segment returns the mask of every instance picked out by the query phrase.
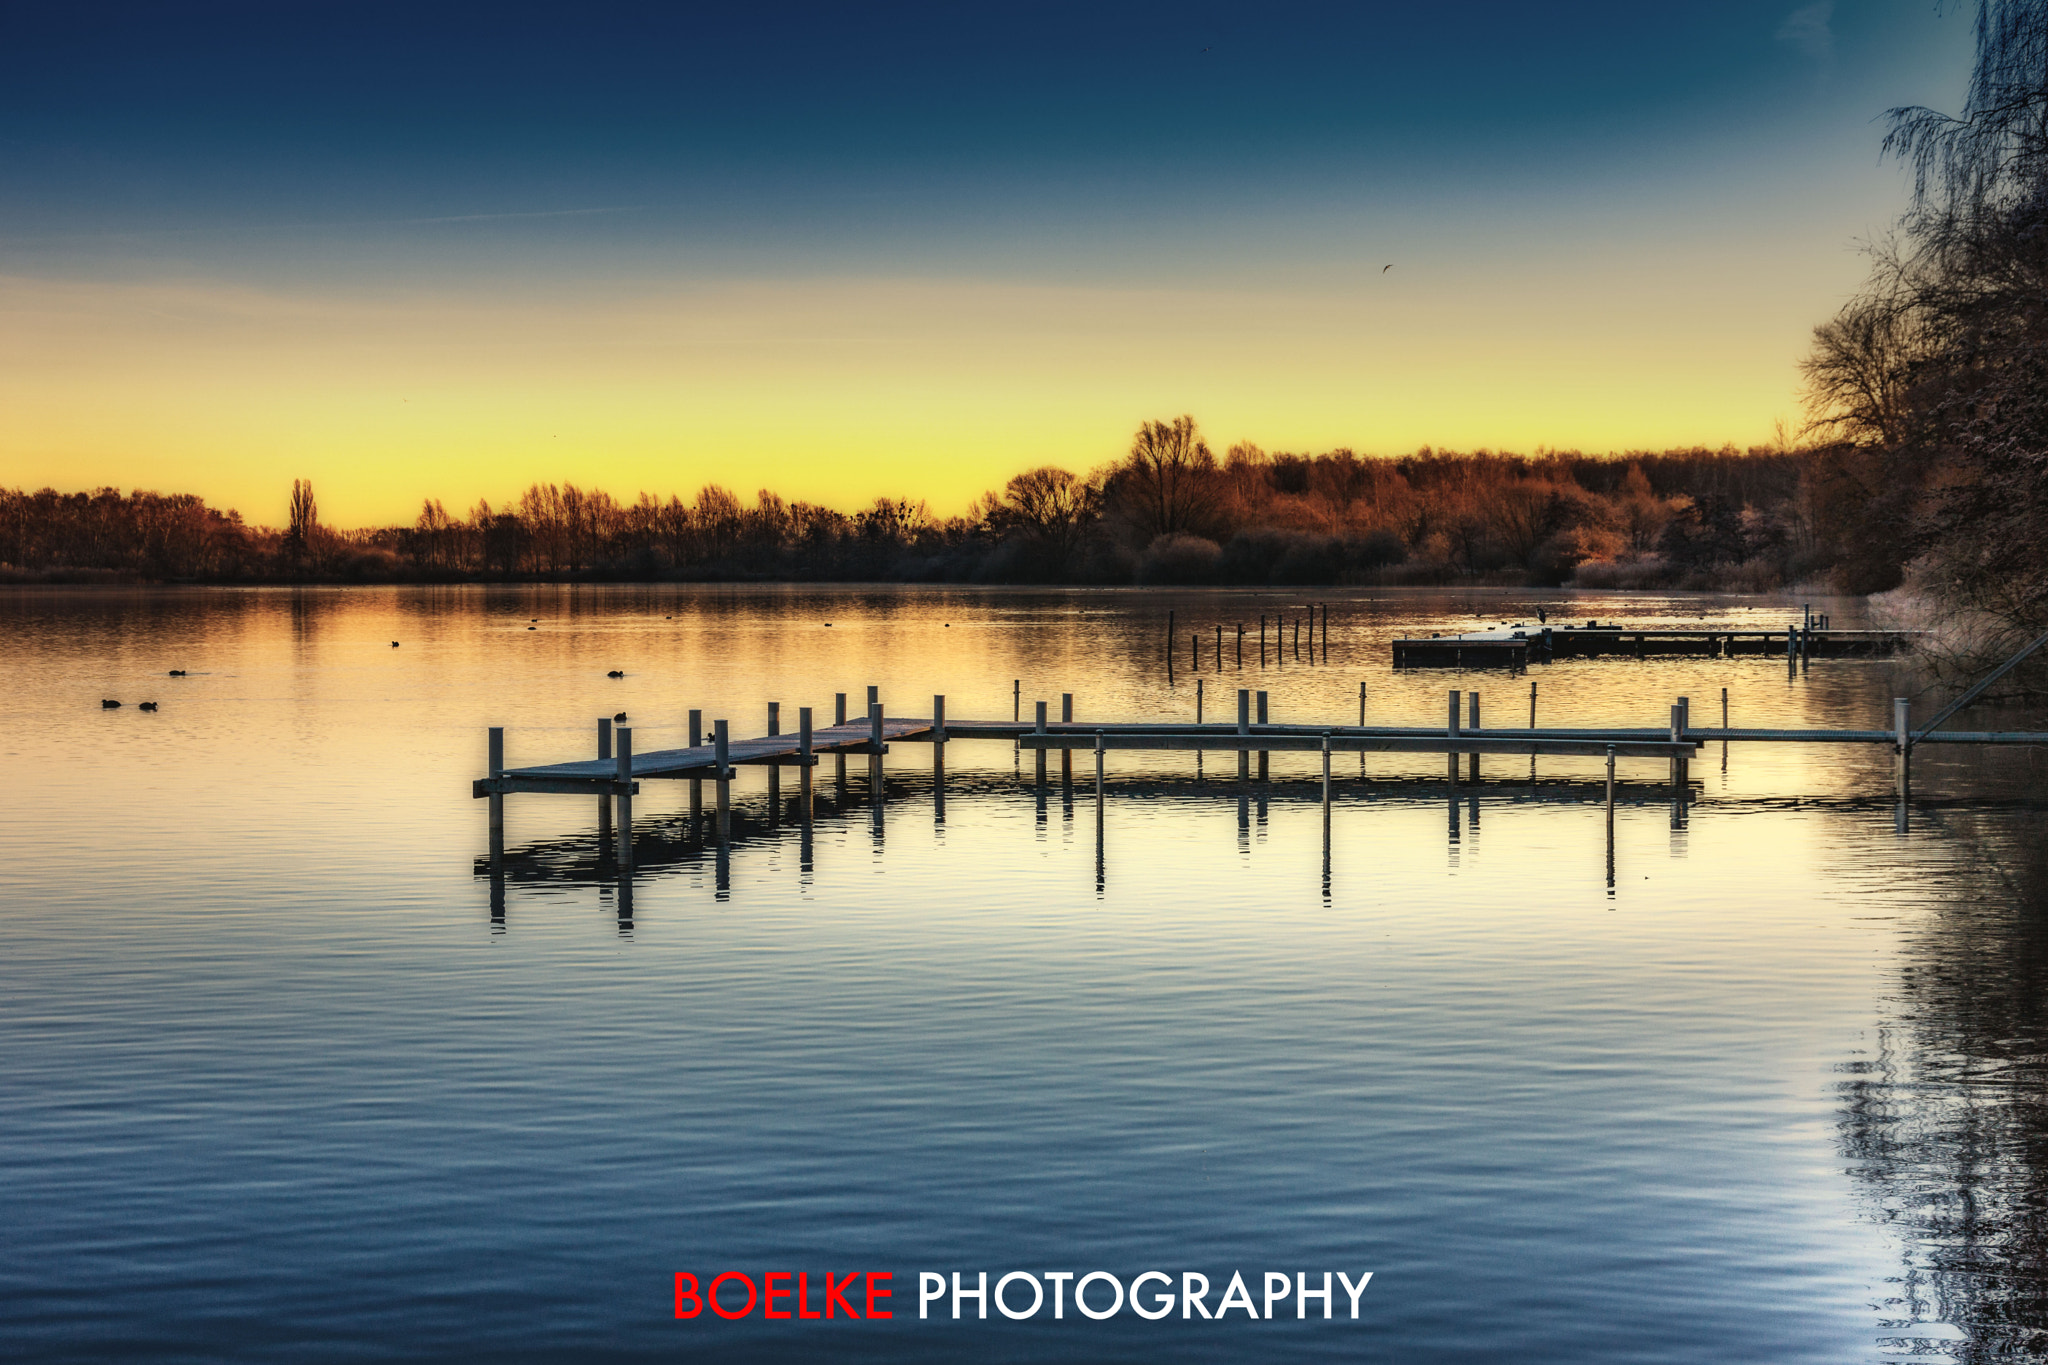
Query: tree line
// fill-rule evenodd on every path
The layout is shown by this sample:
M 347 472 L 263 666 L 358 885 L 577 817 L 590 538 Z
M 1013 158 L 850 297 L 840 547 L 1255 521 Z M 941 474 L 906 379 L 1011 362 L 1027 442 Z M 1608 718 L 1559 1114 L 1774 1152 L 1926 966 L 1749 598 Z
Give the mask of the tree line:
M 1155 584 L 1512 583 L 1767 588 L 1842 572 L 1857 563 L 1859 522 L 1844 501 L 1843 457 L 1851 447 L 1685 450 L 1612 456 L 1419 451 L 1401 458 L 1364 457 L 1345 449 L 1304 455 L 1235 444 L 1218 457 L 1189 416 L 1141 423 L 1123 457 L 1084 474 L 1049 464 L 1020 473 L 955 517 L 935 517 L 921 500 L 883 499 L 855 512 L 706 484 L 690 499 L 641 492 L 632 502 L 570 482 L 535 484 L 511 501 L 454 511 L 427 499 L 412 524 L 343 530 L 322 523 L 311 483 L 294 481 L 285 528 L 254 527 L 189 495 L 0 491 L 0 562 L 15 579 L 119 577 L 226 582 L 573 578 Z

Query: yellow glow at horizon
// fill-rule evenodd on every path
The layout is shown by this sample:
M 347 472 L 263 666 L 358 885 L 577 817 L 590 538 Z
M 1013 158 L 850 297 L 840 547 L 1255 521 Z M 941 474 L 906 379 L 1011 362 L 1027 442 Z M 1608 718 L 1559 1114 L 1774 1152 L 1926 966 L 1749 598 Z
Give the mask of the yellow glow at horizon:
M 208 280 L 141 283 L 0 278 L 0 484 L 75 489 L 103 484 L 196 492 L 259 523 L 280 523 L 291 479 L 311 477 L 332 525 L 410 522 L 424 496 L 465 511 L 480 495 L 500 505 L 532 481 L 571 480 L 629 500 L 641 490 L 690 497 L 707 481 L 854 508 L 882 495 L 923 498 L 941 515 L 1040 462 L 1084 470 L 1120 455 L 1139 420 L 1192 412 L 1216 451 L 1246 439 L 1270 451 L 1577 448 L 1592 451 L 1766 441 L 1775 420 L 1796 418 L 1794 366 L 1810 330 L 1854 284 L 1860 264 L 1845 254 L 1839 278 L 1819 281 L 1745 267 L 1674 275 L 1658 262 L 1582 258 L 1533 283 L 1519 263 L 1453 272 L 1425 263 L 1333 287 L 1132 288 L 949 278 L 838 278 L 654 284 L 636 291 L 534 287 L 501 293 L 272 292 Z

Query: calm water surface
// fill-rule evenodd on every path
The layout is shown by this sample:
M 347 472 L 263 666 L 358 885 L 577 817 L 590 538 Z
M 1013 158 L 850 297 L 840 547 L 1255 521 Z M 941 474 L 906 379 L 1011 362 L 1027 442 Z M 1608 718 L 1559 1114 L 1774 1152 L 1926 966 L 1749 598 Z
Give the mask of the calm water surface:
M 480 800 L 486 725 L 505 725 L 513 764 L 587 756 L 596 717 L 628 712 L 640 750 L 679 743 L 689 707 L 747 734 L 875 683 L 892 713 L 999 718 L 1070 691 L 1082 720 L 1193 719 L 1193 673 L 1160 661 L 1165 610 L 1188 632 L 1300 610 L 1288 594 L 554 588 L 32 594 L 0 598 L 11 675 L 0 730 L 0 1226 L 0 1356 L 40 1360 L 1317 1359 L 1727 1362 L 2036 1358 L 2047 1325 L 2048 957 L 2040 756 L 1929 756 L 1901 833 L 1885 752 L 1816 747 L 1710 749 L 1693 767 L 1694 805 L 1676 825 L 1658 762 L 1624 763 L 1610 882 L 1598 759 L 1488 760 L 1481 785 L 1449 789 L 1440 756 L 1340 756 L 1327 846 L 1312 757 L 1275 756 L 1271 784 L 1239 789 L 1228 756 L 1112 754 L 1099 827 L 1091 767 L 1041 800 L 1008 745 L 952 745 L 941 813 L 926 745 L 897 744 L 877 806 L 860 759 L 842 789 L 825 761 L 812 830 L 758 768 L 742 776 L 731 849 L 705 846 L 684 783 L 644 785 L 629 879 L 600 848 L 589 798 L 514 797 L 496 888 Z M 1881 661 L 1576 661 L 1517 675 L 1389 670 L 1389 636 L 1526 613 L 1531 597 L 1336 593 L 1329 662 L 1202 659 L 1211 717 L 1245 684 L 1270 691 L 1276 721 L 1357 720 L 1441 724 L 1448 686 L 1481 690 L 1490 723 L 1525 723 L 1532 678 L 1542 723 L 1660 725 L 1677 694 L 1711 725 L 1726 686 L 1734 724 L 1878 727 L 1914 680 Z M 1112 1321 L 917 1321 L 917 1271 L 1205 1271 L 1373 1271 L 1358 1321 Z M 891 1322 L 676 1322 L 673 1272 L 893 1270 Z M 1574 617 L 1780 626 L 1798 607 L 1780 600 L 1647 597 L 1549 601 Z

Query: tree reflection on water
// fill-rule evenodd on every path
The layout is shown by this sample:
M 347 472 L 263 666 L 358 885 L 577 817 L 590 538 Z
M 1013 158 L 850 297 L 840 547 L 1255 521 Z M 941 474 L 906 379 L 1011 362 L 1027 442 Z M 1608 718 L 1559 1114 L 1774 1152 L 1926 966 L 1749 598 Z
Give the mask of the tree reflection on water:
M 1921 929 L 1903 938 L 1897 993 L 1881 1001 L 1876 1045 L 1842 1085 L 1844 1147 L 1880 1218 L 1897 1236 L 1905 1265 L 1897 1293 L 1880 1305 L 1892 1351 L 1973 1362 L 2048 1359 L 2048 816 L 2036 811 L 1946 811 L 1941 820 L 1973 855 Z M 1939 1340 L 1926 1335 L 1929 1323 L 1948 1323 L 1966 1339 Z

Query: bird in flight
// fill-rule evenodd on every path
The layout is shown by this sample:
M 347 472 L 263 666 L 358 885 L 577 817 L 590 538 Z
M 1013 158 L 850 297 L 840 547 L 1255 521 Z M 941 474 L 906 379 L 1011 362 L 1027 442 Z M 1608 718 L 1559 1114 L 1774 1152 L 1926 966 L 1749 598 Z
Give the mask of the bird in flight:
M 1384 264 L 1382 274 L 1386 273 L 1387 271 L 1391 269 L 1391 263 L 1389 263 L 1385 265 Z

